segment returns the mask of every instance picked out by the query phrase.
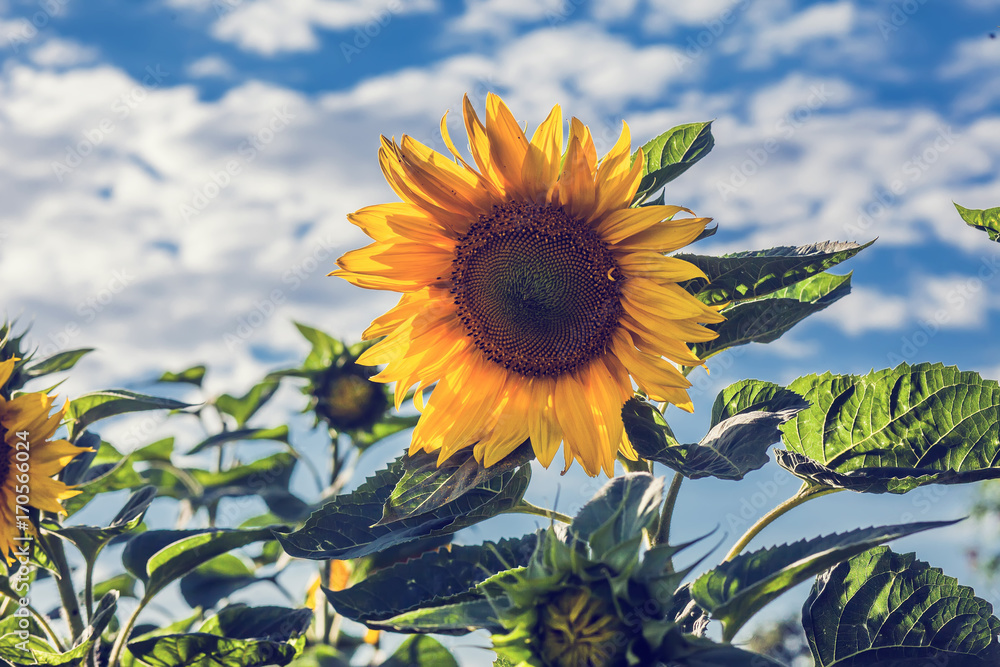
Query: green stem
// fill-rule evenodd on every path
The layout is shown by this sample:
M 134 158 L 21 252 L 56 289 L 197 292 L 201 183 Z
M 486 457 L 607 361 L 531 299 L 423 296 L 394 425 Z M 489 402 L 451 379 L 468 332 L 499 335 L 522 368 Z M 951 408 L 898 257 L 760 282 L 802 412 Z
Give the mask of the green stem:
M 508 513 L 520 513 L 544 517 L 553 520 L 568 524 L 572 523 L 573 519 L 566 515 L 556 511 L 536 506 L 526 501 L 522 500 L 508 511 Z
M 140 613 L 144 608 L 148 601 L 144 596 L 125 624 L 120 630 L 116 638 L 109 657 L 108 667 L 115 667 L 120 664 L 122 653 L 136 621 Z
M 92 559 L 88 559 L 86 563 L 84 601 L 87 614 L 88 623 L 93 621 L 93 574 L 96 558 Z
M 79 603 L 73 584 L 70 570 L 66 557 L 62 541 L 54 536 L 50 538 L 40 535 L 39 539 L 45 539 L 47 549 L 59 575 L 56 579 L 57 587 L 65 614 L 68 622 L 71 635 L 74 639 L 80 636 L 84 629 Z
M 28 607 L 29 613 L 31 613 L 35 620 L 55 646 L 60 652 L 65 652 L 66 649 L 43 615 L 30 605 Z
M 790 510 L 809 500 L 836 492 L 843 489 L 809 485 L 805 482 L 796 494 L 773 509 L 756 522 L 737 542 L 723 560 L 723 562 L 731 560 L 737 556 L 758 533 L 775 520 Z
M 680 487 L 683 481 L 684 477 L 681 473 L 675 472 L 665 498 L 663 509 L 660 516 L 659 524 L 654 541 L 656 545 L 665 545 L 669 543 L 672 516 L 675 506 Z

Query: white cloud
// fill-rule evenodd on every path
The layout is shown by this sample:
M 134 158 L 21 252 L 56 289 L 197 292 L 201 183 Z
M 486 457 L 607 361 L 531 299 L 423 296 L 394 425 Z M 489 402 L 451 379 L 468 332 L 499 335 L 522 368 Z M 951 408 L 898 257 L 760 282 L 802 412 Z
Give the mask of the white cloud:
M 235 75 L 235 71 L 231 65 L 222 57 L 215 55 L 210 55 L 201 58 L 191 63 L 185 68 L 188 75 L 194 78 L 218 78 L 227 79 L 231 78 Z
M 644 29 L 651 32 L 661 32 L 672 33 L 678 28 L 693 26 L 708 26 L 717 22 L 722 26 L 729 23 L 727 12 L 735 15 L 744 11 L 750 5 L 749 0 L 704 0 L 700 2 L 677 2 L 673 0 L 649 0 L 647 14 L 642 22 Z
M 521 24 L 545 20 L 552 24 L 560 23 L 575 12 L 576 4 L 563 0 L 465 0 L 465 13 L 448 24 L 451 29 L 460 33 L 490 33 L 498 35 L 509 35 L 514 28 Z
M 854 285 L 850 294 L 811 318 L 812 321 L 822 321 L 836 327 L 850 335 L 857 335 L 870 331 L 891 331 L 904 327 L 910 319 L 909 301 L 903 297 L 883 293 L 876 289 Z
M 55 38 L 49 38 L 31 50 L 29 57 L 35 64 L 46 67 L 70 67 L 92 63 L 98 55 L 97 50 L 91 47 L 86 47 L 74 41 Z
M 284 52 L 309 51 L 317 49 L 320 43 L 316 30 L 340 30 L 359 29 L 362 35 L 374 40 L 394 20 L 401 15 L 432 12 L 437 9 L 437 0 L 299 0 L 293 3 L 282 0 L 167 0 L 175 7 L 200 11 L 207 14 L 221 14 L 212 26 L 212 35 L 220 40 L 234 43 L 242 49 L 269 56 Z
M 1000 101 L 1000 43 L 985 37 L 980 37 L 962 41 L 955 46 L 950 58 L 938 69 L 938 75 L 947 82 L 964 81 L 970 83 L 953 100 L 952 104 L 957 111 L 968 113 L 982 113 Z

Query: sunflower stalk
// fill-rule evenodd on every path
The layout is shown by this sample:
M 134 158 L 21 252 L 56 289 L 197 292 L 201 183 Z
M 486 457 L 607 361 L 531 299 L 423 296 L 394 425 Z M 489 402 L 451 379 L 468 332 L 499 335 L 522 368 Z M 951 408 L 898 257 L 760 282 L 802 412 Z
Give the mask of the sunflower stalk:
M 567 524 L 572 523 L 573 519 L 569 516 L 556 511 L 536 506 L 522 499 L 507 512 L 510 513 L 519 513 L 544 517 L 556 521 Z
M 683 481 L 684 477 L 680 472 L 675 472 L 665 496 L 664 504 L 661 512 L 654 540 L 654 545 L 665 545 L 669 543 L 670 533 L 672 518 L 680 488 Z M 667 567 L 672 571 L 672 561 L 668 561 Z
M 843 490 L 838 488 L 812 486 L 807 483 L 803 483 L 798 492 L 792 497 L 778 505 L 762 517 L 752 526 L 743 535 L 726 555 L 722 562 L 729 561 L 738 556 L 754 537 L 775 520 L 792 509 L 806 502 L 806 501 Z
M 39 536 L 44 542 L 51 559 L 58 572 L 56 583 L 63 609 L 72 637 L 79 637 L 84 630 L 84 626 L 78 598 L 74 589 L 71 570 L 67 561 L 64 548 L 60 539 L 43 534 Z

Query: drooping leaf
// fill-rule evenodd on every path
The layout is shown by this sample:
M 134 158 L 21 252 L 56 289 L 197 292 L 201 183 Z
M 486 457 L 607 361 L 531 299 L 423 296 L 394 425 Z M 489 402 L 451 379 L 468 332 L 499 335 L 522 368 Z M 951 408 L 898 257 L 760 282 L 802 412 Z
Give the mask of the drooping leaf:
M 713 426 L 737 414 L 754 411 L 766 411 L 775 412 L 783 410 L 808 407 L 808 403 L 798 394 L 782 386 L 761 380 L 747 379 L 729 385 L 717 395 L 711 413 L 711 422 Z
M 72 369 L 81 358 L 95 349 L 93 348 L 83 348 L 79 349 L 63 351 L 33 363 L 24 369 L 24 375 L 29 378 L 34 378 L 52 373 L 64 371 Z
M 229 394 L 224 394 L 215 399 L 214 404 L 219 411 L 229 415 L 234 418 L 238 429 L 242 429 L 253 415 L 272 397 L 279 387 L 279 382 L 275 380 L 266 380 L 251 388 L 246 394 L 240 397 L 235 397 Z
M 780 439 L 781 433 L 778 427 L 808 405 L 798 396 L 798 402 L 783 401 L 788 407 L 774 411 L 764 409 L 739 412 L 718 422 L 698 444 L 679 444 L 660 412 L 648 403 L 635 398 L 629 400 L 623 408 L 622 417 L 630 441 L 641 458 L 664 464 L 692 480 L 712 476 L 722 479 L 739 480 L 750 471 L 759 469 L 768 462 L 768 448 Z M 759 407 L 766 408 L 771 407 L 763 402 Z
M 841 276 L 825 273 L 821 273 L 793 285 L 753 301 L 742 302 L 722 311 L 727 318 L 723 323 L 708 325 L 720 335 L 711 341 L 693 344 L 692 349 L 702 360 L 729 348 L 754 342 L 767 343 L 776 340 L 803 319 L 826 308 L 850 292 L 850 274 Z
M 957 580 L 915 558 L 914 554 L 897 554 L 885 547 L 878 547 L 857 555 L 819 576 L 803 606 L 802 623 L 817 667 L 861 667 L 871 665 L 892 665 L 900 667 L 921 667 L 928 665 L 983 667 L 1000 664 L 1000 648 L 997 641 L 1000 624 L 989 603 L 975 595 L 973 589 L 958 584 Z
M 274 441 L 288 443 L 289 428 L 285 425 L 272 428 L 242 428 L 218 433 L 209 437 L 196 445 L 187 453 L 191 455 L 198 453 L 208 448 L 220 446 L 226 443 L 241 441 Z
M 437 454 L 433 452 L 420 452 L 414 455 L 404 455 L 402 462 L 404 472 L 401 480 L 397 483 L 385 505 L 379 525 L 389 524 L 408 517 L 433 511 L 455 500 L 468 491 L 488 482 L 499 475 L 523 466 L 535 457 L 530 443 L 525 442 L 513 452 L 492 466 L 486 467 L 476 460 L 470 447 L 461 451 L 438 467 Z
M 71 401 L 67 415 L 70 421 L 68 428 L 71 441 L 89 425 L 99 420 L 125 413 L 154 410 L 178 410 L 192 406 L 173 399 L 151 396 L 125 390 L 105 390 L 89 393 Z
M 684 285 L 686 289 L 707 304 L 714 305 L 756 298 L 775 292 L 818 274 L 850 258 L 875 242 L 863 244 L 827 241 L 803 246 L 783 246 L 763 250 L 739 252 L 719 257 L 689 254 L 678 254 L 673 256 L 697 265 L 709 279 L 695 279 Z
M 969 225 L 982 231 L 986 232 L 991 240 L 1000 242 L 1000 207 L 985 209 L 970 209 L 954 204 L 963 220 Z
M 128 571 L 146 584 L 144 598 L 149 599 L 171 582 L 219 555 L 254 542 L 272 539 L 272 527 L 244 530 L 228 529 L 162 530 L 149 531 L 136 536 L 129 541 L 122 554 L 122 561 Z
M 417 635 L 408 638 L 399 647 L 382 665 L 382 667 L 459 667 L 456 659 L 440 642 L 431 637 L 423 635 Z
M 393 546 L 421 538 L 452 533 L 508 510 L 522 498 L 530 478 L 530 467 L 526 466 L 500 475 L 431 512 L 403 519 L 388 526 L 375 525 L 382 516 L 383 506 L 403 475 L 402 457 L 368 479 L 352 493 L 336 497 L 312 514 L 299 531 L 275 534 L 287 553 L 295 557 L 314 559 L 350 559 L 373 554 Z
M 167 383 L 186 383 L 201 387 L 207 370 L 206 365 L 197 365 L 175 373 L 168 371 L 163 373 L 158 380 L 158 382 Z
M 498 572 L 527 564 L 537 544 L 537 536 L 533 534 L 515 539 L 503 539 L 498 542 L 472 546 L 453 546 L 450 550 L 430 552 L 420 557 L 377 571 L 351 587 L 340 591 L 323 590 L 335 610 L 347 618 L 361 622 L 383 620 L 416 608 L 428 608 L 459 601 L 484 598 L 475 586 Z
M 156 488 L 152 486 L 146 486 L 132 494 L 123 507 L 106 527 L 90 526 L 65 526 L 55 531 L 59 535 L 76 545 L 88 562 L 93 562 L 104 547 L 116 536 L 132 531 L 141 523 L 146 511 L 156 495 Z
M 594 559 L 599 560 L 620 545 L 638 537 L 658 519 L 658 511 L 663 498 L 663 480 L 646 473 L 626 473 L 607 482 L 588 503 L 583 506 L 569 528 L 576 537 L 589 543 Z
M 669 182 L 675 179 L 708 154 L 714 146 L 714 138 L 711 132 L 712 121 L 681 125 L 667 131 L 643 145 L 642 149 L 645 162 L 641 181 L 633 203 L 641 203 Z M 636 153 L 632 158 L 634 163 Z
M 694 581 L 691 587 L 692 598 L 715 618 L 724 623 L 724 638 L 731 639 L 739 628 L 754 614 L 771 601 L 800 582 L 836 564 L 882 543 L 929 529 L 951 525 L 957 521 L 936 521 L 866 528 L 804 540 L 793 543 L 741 554 L 707 572 Z
M 1000 383 L 941 364 L 921 363 L 913 366 L 903 363 L 893 369 L 876 370 L 864 376 L 823 374 L 801 377 L 788 387 L 806 398 L 812 405 L 782 427 L 787 453 L 778 451 L 778 462 L 798 476 L 812 483 L 872 493 L 903 493 L 921 485 L 933 483 L 952 484 L 1000 477 Z

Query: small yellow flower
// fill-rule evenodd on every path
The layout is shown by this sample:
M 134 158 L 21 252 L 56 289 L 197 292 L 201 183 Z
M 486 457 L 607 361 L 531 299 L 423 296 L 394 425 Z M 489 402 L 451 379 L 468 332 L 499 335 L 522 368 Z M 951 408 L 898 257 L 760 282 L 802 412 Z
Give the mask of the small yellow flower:
M 422 415 L 413 435 L 410 451 L 438 451 L 439 464 L 459 450 L 473 445 L 475 458 L 487 467 L 501 460 L 528 437 L 540 462 L 548 467 L 562 442 L 567 469 L 577 459 L 589 475 L 613 474 L 616 452 L 637 459 L 622 427 L 621 407 L 633 394 L 633 381 L 654 400 L 668 401 L 690 412 L 689 382 L 674 365 L 702 365 L 686 343 L 710 340 L 717 334 L 702 325 L 725 319 L 676 284 L 705 275 L 691 263 L 662 255 L 691 243 L 704 229 L 710 218 L 672 219 L 683 207 L 658 205 L 630 208 L 642 175 L 642 151 L 632 160 L 627 124 L 614 147 L 599 162 L 590 130 L 573 117 L 564 154 L 563 119 L 557 105 L 529 140 L 499 96 L 488 95 L 485 126 L 465 97 L 464 117 L 475 168 L 462 157 L 450 139 L 444 117 L 440 127 L 455 162 L 404 135 L 399 143 L 383 137 L 378 156 L 385 178 L 404 202 L 366 207 L 347 217 L 376 241 L 341 257 L 335 274 L 361 287 L 404 293 L 398 305 L 374 321 L 364 335 L 366 339 L 385 337 L 359 358 L 359 363 L 387 367 L 372 379 L 394 383 L 397 407 L 414 385 Z M 425 406 L 420 392 L 437 383 Z
M 76 447 L 65 440 L 51 440 L 67 408 L 68 403 L 50 415 L 55 398 L 44 393 L 21 393 L 8 401 L 0 392 L 0 549 L 9 566 L 15 562 L 10 553 L 22 544 L 15 539 L 26 530 L 31 531 L 25 511 L 30 507 L 54 513 L 65 513 L 59 502 L 81 493 L 52 478 L 85 449 Z M 16 357 L 0 363 L 0 391 L 13 373 Z

